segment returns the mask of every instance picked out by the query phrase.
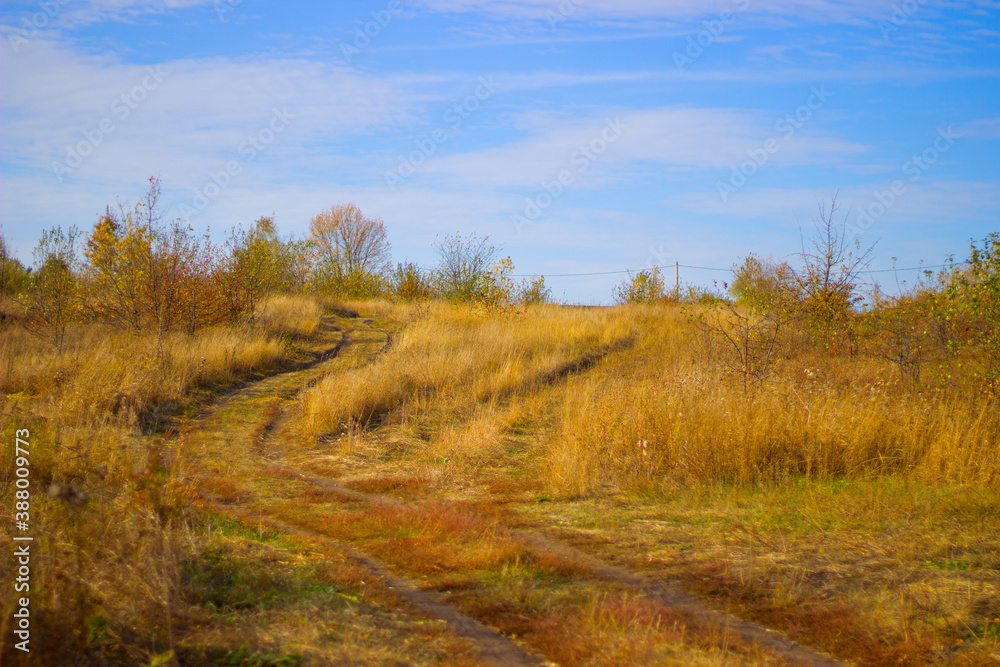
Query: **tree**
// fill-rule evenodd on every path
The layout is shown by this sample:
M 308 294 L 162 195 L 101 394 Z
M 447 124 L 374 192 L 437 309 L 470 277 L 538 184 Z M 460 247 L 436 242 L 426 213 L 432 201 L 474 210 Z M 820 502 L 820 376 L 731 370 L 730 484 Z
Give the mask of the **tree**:
M 57 348 L 62 349 L 65 339 L 66 328 L 76 306 L 77 282 L 74 270 L 76 263 L 76 240 L 79 234 L 74 226 L 65 232 L 58 226 L 43 232 L 41 240 L 33 252 L 34 268 L 32 285 L 25 297 L 26 318 L 22 321 L 27 329 L 38 336 L 49 339 Z
M 233 228 L 228 242 L 229 254 L 226 271 L 230 287 L 229 294 L 231 309 L 234 316 L 245 315 L 252 325 L 258 307 L 262 298 L 279 287 L 283 268 L 282 244 L 277 235 L 277 230 L 272 217 L 261 217 L 249 231 Z
M 129 214 L 123 211 L 121 217 L 108 206 L 105 212 L 98 220 L 86 241 L 84 254 L 88 262 L 88 306 L 96 316 L 112 325 L 139 330 L 142 325 L 140 286 L 136 272 L 128 270 L 133 266 L 132 255 L 137 244 L 134 236 L 124 231 L 130 222 Z
M 516 297 L 516 288 L 510 276 L 515 266 L 509 256 L 493 263 L 483 275 L 476 289 L 474 300 L 478 303 L 492 309 L 507 309 L 511 307 Z
M 165 333 L 176 326 L 184 326 L 190 333 L 202 326 L 217 322 L 228 314 L 221 306 L 221 288 L 214 279 L 216 271 L 215 251 L 207 239 L 199 239 L 190 227 L 178 221 L 166 224 L 159 204 L 160 180 L 150 177 L 148 191 L 133 208 L 120 201 L 116 211 L 109 206 L 98 220 L 86 242 L 88 307 L 92 313 L 110 325 L 136 331 L 152 327 L 161 343 Z
M 465 238 L 459 235 L 448 235 L 436 245 L 439 255 L 439 262 L 434 272 L 434 283 L 442 296 L 449 299 L 461 301 L 473 300 L 482 293 L 488 276 L 494 263 L 494 258 L 499 249 L 490 243 L 488 236 L 480 239 L 474 232 Z
M 875 244 L 863 249 L 859 240 L 855 240 L 853 246 L 849 242 L 846 229 L 846 217 L 840 225 L 834 221 L 839 207 L 835 193 L 828 208 L 822 202 L 818 202 L 819 214 L 814 220 L 814 234 L 807 242 L 803 236 L 800 256 L 803 263 L 803 268 L 796 281 L 799 302 L 814 328 L 814 334 L 823 339 L 830 345 L 839 334 L 847 335 L 853 351 L 856 342 L 854 333 L 851 329 L 851 317 L 854 307 L 862 298 L 857 291 L 861 272 L 867 267 Z
M 984 239 L 981 249 L 974 241 L 970 242 L 970 257 L 964 270 L 955 271 L 950 289 L 952 301 L 958 305 L 957 309 L 967 322 L 967 347 L 971 350 L 979 366 L 978 373 L 988 393 L 993 396 L 1000 395 L 1000 233 L 992 232 Z
M 735 301 L 716 300 L 707 311 L 700 312 L 697 319 L 703 329 L 722 344 L 717 357 L 731 374 L 738 376 L 746 396 L 753 384 L 761 384 L 770 372 L 777 342 L 794 315 L 793 307 L 795 282 L 794 274 L 786 262 L 778 264 L 749 254 L 741 264 L 733 267 L 734 279 L 728 288 Z
M 658 266 L 650 270 L 643 270 L 616 286 L 614 292 L 616 300 L 620 303 L 649 303 L 661 300 L 665 295 L 665 283 Z
M 8 296 L 15 296 L 26 288 L 29 283 L 29 274 L 23 265 L 14 255 L 10 248 L 4 235 L 0 232 L 0 300 Z
M 426 271 L 413 262 L 398 263 L 391 277 L 391 290 L 399 300 L 407 302 L 427 299 L 433 296 L 434 291 Z
M 368 290 L 377 282 L 377 278 L 388 271 L 391 248 L 384 223 L 380 218 L 367 217 L 352 203 L 332 207 L 314 217 L 310 224 L 310 240 L 315 256 L 316 282 L 322 287 L 343 295 L 356 296 L 356 292 Z
M 874 356 L 887 360 L 897 367 L 902 378 L 915 382 L 920 380 L 921 368 L 929 359 L 933 350 L 933 338 L 934 320 L 937 308 L 938 294 L 930 290 L 919 288 L 893 296 L 886 294 L 876 286 L 870 295 L 871 309 L 861 317 L 865 328 L 865 349 Z
M 518 299 L 523 306 L 531 306 L 550 302 L 552 299 L 552 292 L 550 287 L 546 286 L 544 276 L 534 276 L 529 280 L 524 280 L 519 290 Z

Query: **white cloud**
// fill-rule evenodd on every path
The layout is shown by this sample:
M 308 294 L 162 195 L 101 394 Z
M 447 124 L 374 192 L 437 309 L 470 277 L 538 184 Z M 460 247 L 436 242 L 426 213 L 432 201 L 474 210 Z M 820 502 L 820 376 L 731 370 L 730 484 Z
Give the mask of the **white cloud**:
M 821 135 L 802 127 L 787 138 L 787 132 L 776 132 L 774 120 L 756 111 L 702 108 L 661 108 L 649 110 L 610 111 L 605 115 L 582 119 L 564 119 L 557 116 L 533 114 L 530 124 L 536 134 L 523 140 L 496 147 L 432 159 L 420 170 L 424 173 L 488 187 L 538 187 L 541 182 L 556 179 L 561 171 L 572 172 L 576 186 L 628 177 L 633 170 L 649 171 L 728 168 L 746 159 L 747 151 L 761 148 L 768 139 L 774 139 L 779 147 L 771 159 L 774 164 L 807 164 L 833 161 L 865 151 L 865 146 Z
M 9 163 L 36 170 L 48 170 L 54 180 L 53 163 L 67 160 L 67 147 L 81 147 L 90 153 L 70 175 L 74 178 L 102 178 L 110 181 L 135 179 L 136 174 L 159 172 L 173 182 L 188 182 L 229 159 L 242 159 L 236 150 L 241 141 L 267 128 L 276 110 L 286 110 L 292 117 L 283 133 L 262 155 L 291 150 L 307 141 L 328 142 L 411 121 L 412 102 L 401 87 L 366 78 L 345 67 L 304 60 L 266 58 L 177 60 L 152 67 L 121 62 L 109 56 L 80 56 L 55 42 L 38 39 L 5 74 L 3 153 Z
M 990 118 L 988 119 L 979 119 L 971 121 L 956 129 L 956 133 L 964 137 L 991 140 L 1000 139 L 1000 118 Z
M 895 0 L 605 0 L 497 0 L 484 3 L 479 0 L 415 0 L 416 3 L 436 12 L 482 12 L 497 18 L 545 19 L 550 12 L 559 15 L 561 6 L 574 6 L 575 10 L 565 12 L 572 20 L 609 19 L 639 20 L 644 19 L 692 20 L 719 15 L 721 11 L 743 12 L 761 17 L 796 17 L 819 22 L 854 23 L 865 18 L 889 15 Z

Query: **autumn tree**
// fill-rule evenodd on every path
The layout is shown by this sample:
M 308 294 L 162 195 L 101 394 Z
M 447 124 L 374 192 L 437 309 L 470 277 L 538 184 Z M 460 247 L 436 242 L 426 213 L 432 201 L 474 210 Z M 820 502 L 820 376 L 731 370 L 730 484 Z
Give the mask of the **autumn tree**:
M 74 226 L 65 231 L 58 226 L 42 232 L 42 238 L 33 252 L 34 269 L 30 289 L 24 296 L 26 316 L 22 321 L 25 327 L 34 334 L 51 341 L 60 350 L 64 343 L 67 326 L 77 306 L 77 292 L 78 282 L 74 271 L 76 264 L 76 241 L 79 233 Z
M 271 292 L 279 288 L 287 259 L 272 216 L 259 218 L 250 230 L 233 229 L 227 244 L 229 253 L 226 265 L 227 296 L 233 317 L 244 316 L 252 325 L 261 300 Z
M 614 292 L 616 300 L 620 303 L 648 303 L 660 300 L 665 296 L 665 283 L 658 266 L 650 270 L 642 270 L 616 286 Z
M 310 223 L 310 240 L 315 260 L 315 281 L 319 287 L 346 296 L 369 296 L 371 291 L 377 291 L 382 275 L 388 272 L 390 257 L 390 246 L 384 222 L 379 218 L 367 217 L 352 203 L 332 207 L 316 215 Z
M 527 306 L 537 305 L 550 302 L 552 299 L 552 290 L 546 285 L 544 276 L 534 276 L 529 280 L 527 279 L 523 281 L 518 291 L 518 300 L 522 305 Z
M 220 309 L 212 287 L 214 264 L 211 244 L 195 235 L 192 228 L 178 221 L 165 223 L 159 200 L 161 183 L 155 178 L 149 178 L 149 189 L 134 208 L 120 202 L 116 211 L 109 206 L 98 220 L 86 242 L 88 306 L 93 314 L 113 326 L 132 330 L 153 329 L 161 341 L 166 332 L 180 325 L 190 331 L 218 320 Z
M 961 317 L 965 322 L 965 339 L 960 345 L 972 353 L 978 367 L 976 371 L 990 395 L 1000 397 L 1000 233 L 992 232 L 983 240 L 981 248 L 975 241 L 971 243 L 970 256 L 964 267 L 954 272 L 949 292 L 955 306 L 951 317 Z
M 517 297 L 517 289 L 514 282 L 510 276 L 514 268 L 513 262 L 509 256 L 492 263 L 479 281 L 473 298 L 475 302 L 492 309 L 507 309 L 514 305 Z
M 27 287 L 29 279 L 29 275 L 22 263 L 15 257 L 4 235 L 0 231 L 0 300 L 6 297 L 15 296 Z
M 915 382 L 919 381 L 922 367 L 936 351 L 934 336 L 936 327 L 935 316 L 940 295 L 933 290 L 917 288 L 894 295 L 887 294 L 875 285 L 869 298 L 870 307 L 862 319 L 863 349 L 873 356 L 885 359 L 897 367 L 902 378 Z
M 745 395 L 749 395 L 751 388 L 764 382 L 770 373 L 779 341 L 795 315 L 795 275 L 787 263 L 778 263 L 749 254 L 740 264 L 733 266 L 733 280 L 728 286 L 732 300 L 717 299 L 694 316 L 702 329 L 718 344 L 714 356 L 728 372 L 739 380 Z
M 814 220 L 814 231 L 808 242 L 803 235 L 800 255 L 803 266 L 795 281 L 800 304 L 812 327 L 814 335 L 833 347 L 840 335 L 846 336 L 854 349 L 854 333 L 851 328 L 854 307 L 863 298 L 858 292 L 861 273 L 868 265 L 874 244 L 864 249 L 856 238 L 852 244 L 847 235 L 846 219 L 839 224 L 834 220 L 839 206 L 836 193 L 829 206 L 819 203 L 819 214 Z
M 398 263 L 391 276 L 390 281 L 392 292 L 397 299 L 407 302 L 427 299 L 433 296 L 434 290 L 428 272 L 413 262 Z
M 457 234 L 447 236 L 436 245 L 439 255 L 439 262 L 433 273 L 433 281 L 439 293 L 445 298 L 462 301 L 472 300 L 481 293 L 491 271 L 498 248 L 489 242 L 489 237 L 480 238 L 473 232 L 466 239 Z

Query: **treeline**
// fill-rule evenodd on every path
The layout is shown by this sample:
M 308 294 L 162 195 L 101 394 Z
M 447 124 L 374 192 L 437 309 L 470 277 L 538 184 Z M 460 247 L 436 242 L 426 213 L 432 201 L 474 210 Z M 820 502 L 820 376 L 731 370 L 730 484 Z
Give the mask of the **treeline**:
M 845 226 L 833 222 L 837 207 L 835 197 L 828 209 L 822 209 L 811 238 L 805 240 L 795 264 L 749 255 L 733 266 L 733 277 L 715 290 L 691 289 L 667 291 L 658 268 L 641 272 L 616 287 L 615 297 L 621 303 L 664 302 L 699 303 L 700 307 L 688 311 L 718 345 L 717 354 L 748 391 L 764 383 L 775 360 L 792 349 L 810 348 L 825 355 L 878 358 L 890 362 L 906 380 L 936 389 L 946 389 L 973 380 L 973 386 L 991 400 L 1000 396 L 1000 234 L 993 232 L 981 241 L 971 241 L 968 259 L 949 262 L 938 271 L 924 270 L 913 284 L 898 283 L 895 294 L 886 293 L 866 272 L 874 246 L 866 248 L 851 243 Z
M 259 218 L 249 229 L 233 228 L 221 246 L 180 221 L 165 221 L 161 203 L 160 180 L 151 177 L 148 190 L 136 205 L 108 206 L 89 232 L 58 227 L 44 231 L 27 268 L 12 256 L 0 235 L 0 295 L 20 309 L 15 315 L 28 329 L 62 347 L 68 325 L 75 321 L 97 321 L 118 329 L 153 331 L 160 335 L 175 329 L 191 333 L 208 326 L 232 323 L 253 323 L 261 299 L 275 292 L 316 294 L 348 299 L 383 298 L 406 301 L 435 298 L 476 302 L 495 309 L 550 300 L 550 292 L 541 277 L 515 284 L 511 277 L 513 265 L 488 238 L 447 236 L 437 244 L 439 263 L 429 270 L 410 262 L 391 264 L 391 247 L 383 220 L 366 216 L 353 204 L 337 205 L 313 217 L 307 238 L 280 237 L 272 216 Z

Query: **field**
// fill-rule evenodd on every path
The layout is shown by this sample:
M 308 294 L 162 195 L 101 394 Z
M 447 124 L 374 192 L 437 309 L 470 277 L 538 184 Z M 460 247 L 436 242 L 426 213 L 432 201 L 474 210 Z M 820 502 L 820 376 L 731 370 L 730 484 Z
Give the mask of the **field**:
M 263 301 L 253 325 L 206 327 L 193 334 L 120 336 L 96 324 L 72 323 L 59 350 L 11 325 L 0 332 L 3 448 L 1 507 L 15 503 L 15 430 L 30 430 L 32 654 L 35 664 L 395 665 L 399 664 L 720 665 L 725 664 L 1000 665 L 1000 416 L 995 401 L 967 376 L 917 383 L 889 358 L 830 352 L 788 335 L 776 343 L 769 372 L 749 390 L 711 337 L 716 309 L 696 302 L 590 308 L 545 305 L 507 310 L 441 302 L 335 301 L 287 295 Z M 1 654 L 4 664 L 28 664 L 13 646 L 14 598 L 4 596 Z M 1 578 L 8 591 L 16 575 L 5 558 Z M 14 530 L 0 522 L 6 545 Z

